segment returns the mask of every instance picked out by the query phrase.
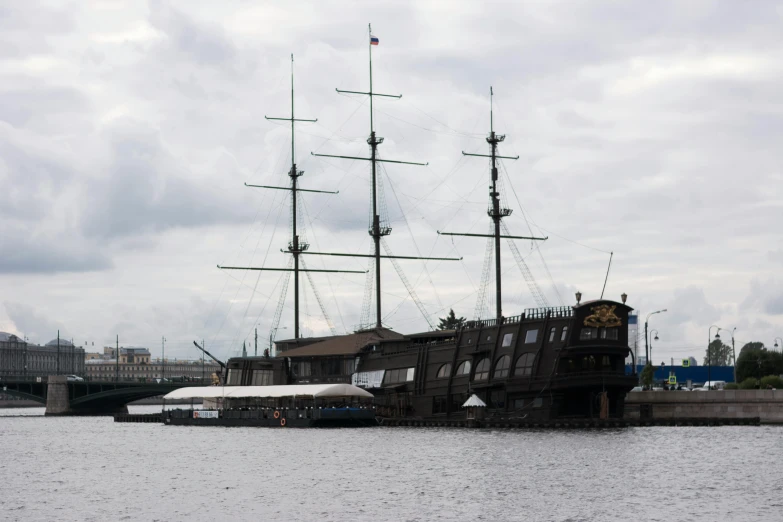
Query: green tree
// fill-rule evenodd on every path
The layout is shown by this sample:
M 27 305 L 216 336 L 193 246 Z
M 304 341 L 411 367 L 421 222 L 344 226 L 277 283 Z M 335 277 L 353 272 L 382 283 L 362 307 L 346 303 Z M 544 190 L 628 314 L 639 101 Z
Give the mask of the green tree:
M 641 373 L 641 380 L 642 384 L 645 389 L 651 389 L 654 379 L 655 369 L 649 361 L 644 368 Z
M 763 349 L 765 345 L 761 342 L 747 342 L 741 349 L 738 357 L 742 355 L 746 350 L 752 350 Z
M 725 344 L 720 340 L 716 339 L 710 343 L 705 354 L 704 365 L 719 366 L 729 366 L 732 358 L 732 350 L 730 346 Z
M 749 378 L 757 379 L 761 376 L 772 375 L 780 375 L 783 371 L 783 357 L 779 352 L 767 350 L 761 343 L 747 343 L 756 345 L 761 344 L 760 348 L 744 346 L 737 359 L 736 368 L 737 380 L 741 382 Z
M 440 322 L 438 326 L 439 330 L 446 330 L 457 329 L 461 327 L 466 321 L 465 317 L 461 317 L 457 318 L 452 308 L 449 313 L 445 318 L 440 318 Z

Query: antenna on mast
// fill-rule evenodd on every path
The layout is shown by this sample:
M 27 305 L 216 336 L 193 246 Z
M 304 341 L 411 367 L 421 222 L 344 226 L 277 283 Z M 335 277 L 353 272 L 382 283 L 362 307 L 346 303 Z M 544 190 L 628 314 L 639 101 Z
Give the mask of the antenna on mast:
M 370 147 L 370 158 L 310 153 L 315 156 L 367 161 L 371 161 L 372 189 L 372 219 L 368 231 L 374 242 L 374 254 L 370 255 L 346 254 L 315 252 L 307 252 L 308 254 L 325 255 L 337 255 L 355 257 L 373 257 L 375 262 L 376 328 L 380 328 L 382 319 L 381 310 L 381 268 L 380 259 L 409 259 L 430 260 L 434 259 L 456 261 L 462 258 L 436 258 L 405 256 L 381 255 L 381 238 L 391 234 L 392 229 L 388 224 L 382 225 L 378 205 L 377 162 L 422 166 L 426 166 L 429 163 L 422 163 L 382 159 L 378 158 L 378 146 L 383 143 L 383 138 L 376 136 L 374 125 L 373 97 L 383 97 L 399 99 L 402 95 L 384 94 L 373 92 L 372 57 L 372 47 L 379 44 L 379 39 L 372 34 L 371 24 L 368 24 L 369 36 L 369 92 L 336 89 L 337 93 L 368 95 L 370 100 L 370 135 L 367 142 Z
M 295 122 L 317 122 L 317 119 L 304 119 L 295 117 L 294 92 L 294 55 L 291 53 L 291 116 L 286 118 L 265 116 L 266 120 L 291 121 L 291 167 L 288 174 L 291 179 L 291 187 L 284 187 L 244 184 L 248 187 L 287 190 L 291 191 L 292 227 L 292 238 L 285 252 L 293 255 L 293 268 L 236 267 L 217 266 L 220 269 L 229 270 L 250 270 L 273 271 L 294 272 L 294 334 L 296 339 L 300 338 L 299 313 L 299 302 L 300 298 L 299 277 L 299 272 L 352 273 L 367 273 L 363 271 L 339 270 L 320 270 L 300 268 L 300 262 L 299 255 L 308 250 L 310 244 L 300 240 L 297 230 L 297 192 L 308 192 L 334 194 L 339 192 L 302 189 L 298 187 L 298 179 L 305 173 L 297 169 L 295 154 Z M 285 298 L 283 293 L 281 300 Z

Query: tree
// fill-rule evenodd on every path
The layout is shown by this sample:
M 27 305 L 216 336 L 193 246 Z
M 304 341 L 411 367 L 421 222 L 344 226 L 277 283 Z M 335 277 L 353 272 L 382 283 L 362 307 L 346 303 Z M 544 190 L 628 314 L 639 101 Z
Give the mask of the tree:
M 732 358 L 732 350 L 730 346 L 725 344 L 720 340 L 716 339 L 710 343 L 706 352 L 703 365 L 720 366 L 729 366 Z
M 768 375 L 780 375 L 783 371 L 783 357 L 779 352 L 767 350 L 762 343 L 748 343 L 741 351 L 736 364 L 737 379 L 741 382 L 749 378 L 757 378 Z M 760 348 L 747 346 L 751 344 L 756 345 L 761 345 Z
M 738 357 L 742 355 L 746 350 L 754 350 L 763 349 L 765 345 L 761 342 L 747 342 L 741 349 Z
M 465 317 L 461 317 L 457 318 L 452 308 L 449 313 L 445 318 L 440 318 L 440 322 L 437 329 L 443 330 L 458 329 L 463 326 L 466 320 Z
M 651 363 L 649 361 L 642 371 L 641 376 L 641 380 L 642 384 L 645 389 L 651 389 L 654 380 L 654 376 L 655 370 Z

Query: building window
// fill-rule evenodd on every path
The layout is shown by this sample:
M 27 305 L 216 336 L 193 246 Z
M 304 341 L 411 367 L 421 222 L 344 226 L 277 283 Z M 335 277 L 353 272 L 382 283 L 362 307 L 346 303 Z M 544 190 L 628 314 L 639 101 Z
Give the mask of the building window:
M 515 367 L 514 376 L 530 376 L 532 373 L 532 368 L 535 357 L 535 354 L 531 353 L 527 353 L 520 356 L 517 361 Z
M 474 380 L 485 380 L 489 377 L 490 363 L 489 358 L 485 358 L 480 360 L 476 367 L 474 378 Z
M 438 378 L 446 378 L 450 376 L 451 370 L 451 364 L 449 363 L 445 363 L 447 364 L 442 365 L 439 369 L 436 376 Z
M 507 377 L 509 373 L 510 361 L 510 355 L 504 355 L 497 360 L 494 373 L 492 378 L 503 378 Z
M 502 345 L 502 347 L 511 347 L 513 339 L 513 333 L 506 333 L 503 338 Z
M 556 327 L 552 327 L 550 330 L 550 332 L 548 342 L 553 342 L 555 337 L 556 331 Z
M 537 336 L 538 330 L 536 329 L 532 330 L 530 330 L 526 331 L 525 338 L 525 343 L 527 344 L 531 343 L 535 343 L 537 339 Z
M 561 341 L 565 341 L 567 336 L 568 328 L 568 326 L 564 326 L 561 333 L 561 337 L 560 339 Z
M 469 361 L 463 361 L 457 368 L 457 370 L 455 374 L 455 376 L 460 376 L 469 375 L 471 370 L 471 362 Z

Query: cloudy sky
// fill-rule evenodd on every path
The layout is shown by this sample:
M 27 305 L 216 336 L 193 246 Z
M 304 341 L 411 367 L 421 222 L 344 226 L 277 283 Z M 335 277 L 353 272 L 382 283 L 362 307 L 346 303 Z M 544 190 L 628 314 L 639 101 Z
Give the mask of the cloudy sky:
M 368 253 L 369 170 L 367 163 L 311 157 L 310 152 L 366 156 L 370 114 L 365 97 L 336 94 L 335 89 L 368 89 L 368 21 L 381 44 L 373 50 L 374 90 L 404 97 L 376 100 L 375 121 L 383 158 L 430 163 L 425 168 L 387 164 L 381 178 L 392 234 L 386 241 L 396 255 L 464 256 L 463 262 L 398 262 L 434 322 L 452 306 L 459 316 L 474 317 L 485 252 L 484 239 L 439 237 L 436 231 L 487 232 L 488 164 L 484 159 L 463 157 L 460 152 L 487 153 L 490 85 L 495 90 L 495 130 L 507 136 L 500 153 L 521 158 L 502 163 L 504 203 L 515 211 L 506 221 L 512 234 L 550 236 L 538 249 L 525 240 L 515 243 L 549 304 L 573 304 L 576 289 L 587 299 L 600 297 L 610 252 L 615 252 L 605 295 L 616 300 L 623 291 L 641 316 L 666 307 L 649 321 L 660 332 L 654 359 L 703 355 L 709 325 L 736 328 L 737 345 L 758 340 L 769 346 L 783 333 L 783 180 L 780 145 L 783 134 L 783 8 L 779 2 L 589 2 L 458 2 L 454 1 L 290 2 L 95 1 L 91 2 L 12 2 L 0 8 L 0 330 L 45 342 L 60 334 L 78 343 L 142 345 L 157 353 L 165 335 L 167 356 L 197 357 L 191 340 L 203 338 L 218 356 L 230 356 L 258 330 L 261 347 L 267 344 L 280 289 L 280 274 L 217 270 L 216 264 L 286 267 L 289 212 L 286 192 L 246 188 L 243 183 L 285 185 L 291 160 L 289 128 L 264 119 L 264 115 L 286 117 L 290 110 L 290 54 L 295 54 L 297 116 L 319 120 L 299 127 L 295 156 L 304 188 L 341 191 L 338 195 L 304 194 L 301 226 L 312 250 Z M 365 275 L 311 275 L 336 331 L 345 332 L 360 324 Z M 383 261 L 384 324 L 406 333 L 429 328 L 389 261 Z M 536 304 L 510 250 L 504 244 L 504 315 L 515 315 Z M 330 332 L 314 294 L 305 282 L 302 322 L 308 335 Z M 367 270 L 366 259 L 306 257 L 311 268 Z M 278 337 L 291 337 L 294 315 L 290 298 L 284 304 Z

